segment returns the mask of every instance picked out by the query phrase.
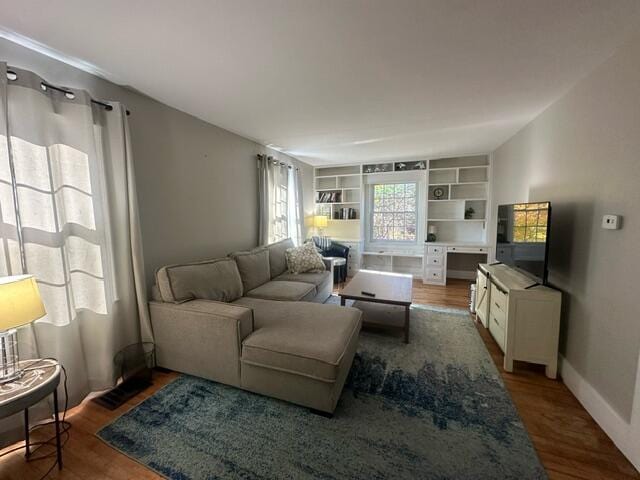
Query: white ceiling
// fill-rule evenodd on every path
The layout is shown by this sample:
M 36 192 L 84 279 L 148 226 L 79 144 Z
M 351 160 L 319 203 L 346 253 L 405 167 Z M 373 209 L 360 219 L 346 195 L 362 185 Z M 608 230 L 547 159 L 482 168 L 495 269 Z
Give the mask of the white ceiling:
M 303 160 L 316 164 L 488 152 L 500 145 L 640 29 L 640 0 L 189 0 L 108 0 L 58 0 L 44 4 L 39 0 L 0 0 L 0 25 L 77 59 L 97 66 L 109 79 L 132 87 L 156 99 L 202 119 L 265 144 L 276 144 Z

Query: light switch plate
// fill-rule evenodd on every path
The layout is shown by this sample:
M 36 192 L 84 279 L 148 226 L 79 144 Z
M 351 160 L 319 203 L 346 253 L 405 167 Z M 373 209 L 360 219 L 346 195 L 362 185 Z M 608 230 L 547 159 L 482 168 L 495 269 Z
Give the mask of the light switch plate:
M 602 221 L 602 228 L 616 230 L 621 228 L 621 216 L 617 215 L 604 215 Z

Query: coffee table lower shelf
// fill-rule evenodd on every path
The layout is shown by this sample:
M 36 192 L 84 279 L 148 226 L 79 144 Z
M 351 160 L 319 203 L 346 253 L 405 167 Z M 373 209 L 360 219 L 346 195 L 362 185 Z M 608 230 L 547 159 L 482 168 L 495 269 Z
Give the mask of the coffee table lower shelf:
M 409 343 L 410 315 L 410 306 L 404 306 L 392 304 L 386 304 L 379 302 L 367 302 L 360 300 L 356 300 L 352 307 L 357 308 L 363 312 L 363 328 L 378 331 L 398 331 L 402 333 L 405 343 Z

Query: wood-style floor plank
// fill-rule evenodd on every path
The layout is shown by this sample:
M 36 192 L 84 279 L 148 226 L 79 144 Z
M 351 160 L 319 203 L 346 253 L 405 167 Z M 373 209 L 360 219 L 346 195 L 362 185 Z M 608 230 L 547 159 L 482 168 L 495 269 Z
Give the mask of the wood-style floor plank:
M 541 460 L 551 480 L 619 480 L 640 479 L 640 475 L 625 458 L 584 409 L 563 383 L 546 378 L 543 368 L 517 363 L 513 374 L 502 370 L 502 353 L 490 334 L 481 325 L 476 324 L 479 333 L 499 370 Z M 72 424 L 71 436 L 63 451 L 65 466 L 61 472 L 54 471 L 46 478 L 69 480 L 103 479 L 108 480 L 157 479 L 161 477 L 105 444 L 95 436 L 95 432 L 134 406 L 177 377 L 175 373 L 156 372 L 154 385 L 114 411 L 109 411 L 91 402 L 87 401 L 68 412 L 67 418 Z M 460 280 L 450 280 L 448 286 L 425 286 L 419 281 L 414 281 L 413 295 L 415 303 L 461 308 L 468 308 L 469 282 Z M 52 459 L 26 463 L 22 451 L 0 458 L 0 480 L 38 480 L 52 464 Z M 41 432 L 34 440 L 48 437 L 52 432 Z

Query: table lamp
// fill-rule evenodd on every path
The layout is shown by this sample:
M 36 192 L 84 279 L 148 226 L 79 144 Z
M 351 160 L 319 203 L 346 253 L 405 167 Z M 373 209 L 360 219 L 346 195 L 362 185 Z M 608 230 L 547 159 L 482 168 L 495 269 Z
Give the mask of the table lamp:
M 327 216 L 321 215 L 317 215 L 313 217 L 313 226 L 318 229 L 319 235 L 322 236 L 323 229 L 327 227 L 328 223 L 328 221 Z
M 436 225 L 429 225 L 428 227 L 427 242 L 434 242 L 436 241 L 437 229 Z
M 30 323 L 44 316 L 46 312 L 40 296 L 37 284 L 34 277 L 30 275 L 0 277 L 0 384 L 6 383 L 21 377 L 23 372 L 19 368 L 19 360 L 17 336 L 16 328 Z

